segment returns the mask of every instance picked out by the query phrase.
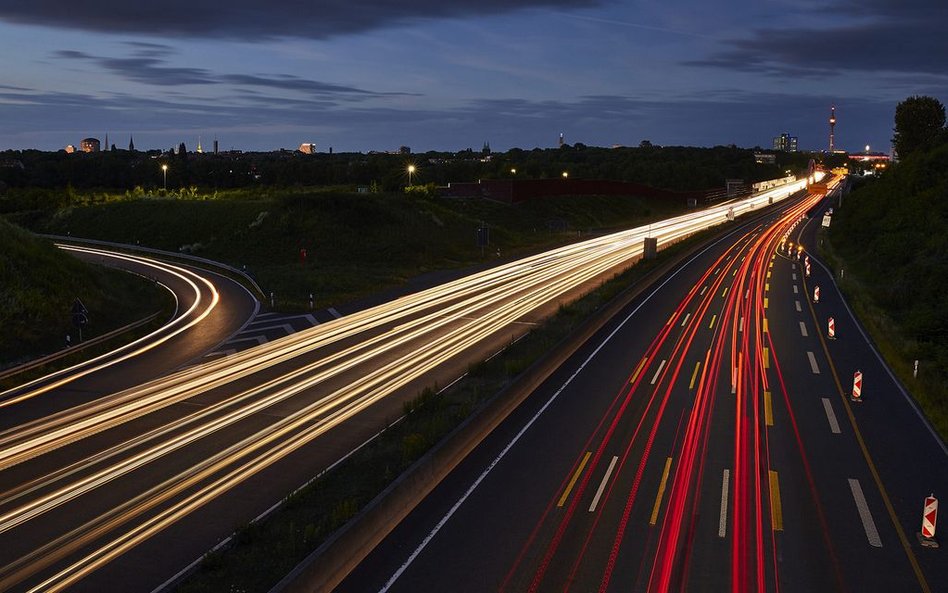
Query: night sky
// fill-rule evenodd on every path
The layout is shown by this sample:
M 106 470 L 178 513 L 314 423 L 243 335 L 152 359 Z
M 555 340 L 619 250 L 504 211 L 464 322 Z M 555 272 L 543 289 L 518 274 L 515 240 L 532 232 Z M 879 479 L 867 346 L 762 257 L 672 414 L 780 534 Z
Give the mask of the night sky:
M 644 139 L 663 145 L 768 147 L 782 131 L 798 136 L 801 149 L 826 149 L 830 105 L 837 105 L 837 147 L 889 151 L 895 104 L 916 93 L 948 100 L 948 3 L 943 0 L 647 0 L 416 0 L 400 3 L 383 0 L 230 0 L 164 0 L 157 2 L 2 0 L 0 4 L 0 148 L 56 150 L 92 135 L 125 149 L 132 134 L 137 148 L 197 147 L 199 136 L 206 151 L 218 137 L 222 149 L 269 150 L 313 142 L 322 151 L 394 150 L 405 144 L 414 151 L 480 149 L 486 141 L 495 150 L 555 146 L 560 132 L 570 144 L 635 146 Z

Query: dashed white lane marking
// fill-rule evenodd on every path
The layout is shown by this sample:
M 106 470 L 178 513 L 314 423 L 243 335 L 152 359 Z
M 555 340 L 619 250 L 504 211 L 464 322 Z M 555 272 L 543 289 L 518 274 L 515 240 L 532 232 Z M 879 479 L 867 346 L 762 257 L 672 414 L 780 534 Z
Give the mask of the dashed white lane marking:
M 794 294 L 798 294 L 799 293 L 799 289 L 797 285 L 793 285 L 793 292 Z
M 800 301 L 796 300 L 798 301 L 795 301 L 795 307 L 797 312 L 802 312 L 802 309 Z
M 618 458 L 618 457 L 614 455 L 599 486 L 592 502 L 588 510 L 590 512 L 595 512 L 606 485 L 613 471 Z
M 651 383 L 653 386 L 656 382 L 667 361 L 663 359 L 660 364 L 654 375 L 652 381 L 651 379 Z
M 836 434 L 840 434 L 841 431 L 834 411 L 830 399 L 826 398 L 821 398 L 832 433 Z
M 722 491 L 720 508 L 719 529 L 718 533 L 719 537 L 724 538 L 726 535 L 727 520 L 728 504 L 729 476 L 729 469 L 723 469 Z
M 875 547 L 882 547 L 882 542 L 874 522 L 860 484 L 858 480 L 849 478 L 848 481 L 859 515 L 866 533 L 869 544 Z
M 337 319 L 342 317 L 343 315 L 339 312 L 333 307 L 329 307 L 328 311 L 333 317 Z
M 690 313 L 691 312 L 687 313 L 684 319 L 681 324 L 681 327 L 684 327 L 689 319 L 690 317 Z
M 814 353 L 812 351 L 808 351 L 807 354 L 813 374 L 820 374 L 820 371 L 816 361 Z
M 802 320 L 799 324 L 802 337 L 808 337 L 808 332 L 805 324 Z

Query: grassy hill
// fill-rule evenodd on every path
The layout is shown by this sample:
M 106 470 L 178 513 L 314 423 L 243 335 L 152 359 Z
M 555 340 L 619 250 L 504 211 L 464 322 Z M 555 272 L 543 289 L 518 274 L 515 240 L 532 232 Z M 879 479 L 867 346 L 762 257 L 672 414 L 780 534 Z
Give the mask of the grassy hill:
M 829 237 L 834 255 L 845 270 L 845 289 L 885 355 L 923 406 L 944 437 L 948 438 L 948 391 L 944 386 L 948 380 L 948 228 L 948 148 L 948 144 L 901 162 L 880 179 L 868 182 L 847 196 L 834 218 Z M 920 361 L 919 379 L 913 379 L 911 369 L 915 359 Z
M 47 232 L 145 245 L 167 250 L 192 253 L 248 269 L 267 292 L 274 291 L 283 307 L 306 307 L 309 293 L 314 293 L 320 306 L 335 304 L 404 283 L 407 279 L 427 271 L 460 268 L 500 256 L 505 257 L 572 241 L 592 231 L 638 224 L 683 210 L 685 205 L 628 197 L 592 197 L 539 200 L 513 206 L 478 200 L 435 200 L 396 194 L 361 194 L 309 189 L 287 189 L 264 193 L 238 192 L 216 199 L 117 199 L 68 208 L 31 224 Z M 476 229 L 483 224 L 490 227 L 490 245 L 483 250 L 475 244 Z M 301 261 L 300 249 L 307 250 L 306 262 Z
M 150 283 L 132 275 L 85 264 L 56 248 L 50 243 L 0 218 L 0 341 L 0 368 L 60 349 L 64 344 L 66 334 L 72 334 L 74 345 L 77 341 L 77 332 L 71 321 L 71 308 L 76 297 L 80 298 L 88 310 L 90 321 L 83 331 L 85 338 L 94 337 L 158 311 L 165 302 L 165 295 Z

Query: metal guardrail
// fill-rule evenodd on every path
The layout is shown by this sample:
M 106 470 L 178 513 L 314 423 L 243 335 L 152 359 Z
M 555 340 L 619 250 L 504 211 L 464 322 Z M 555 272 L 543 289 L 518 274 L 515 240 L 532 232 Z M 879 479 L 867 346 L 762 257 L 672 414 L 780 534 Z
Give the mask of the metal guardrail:
M 256 281 L 244 271 L 224 263 L 188 254 L 168 251 L 128 244 L 66 236 L 43 234 L 38 234 L 38 236 L 57 241 L 97 245 L 153 254 L 171 258 L 192 261 L 230 272 L 239 276 L 247 281 L 259 296 L 266 298 L 266 294 Z
M 118 328 L 92 339 L 85 341 L 78 345 L 67 347 L 62 350 L 39 358 L 27 363 L 4 370 L 0 372 L 0 380 L 28 371 L 59 359 L 81 351 L 87 348 L 104 342 L 126 332 L 147 324 L 154 320 L 161 312 L 155 312 L 147 317 L 137 321 Z

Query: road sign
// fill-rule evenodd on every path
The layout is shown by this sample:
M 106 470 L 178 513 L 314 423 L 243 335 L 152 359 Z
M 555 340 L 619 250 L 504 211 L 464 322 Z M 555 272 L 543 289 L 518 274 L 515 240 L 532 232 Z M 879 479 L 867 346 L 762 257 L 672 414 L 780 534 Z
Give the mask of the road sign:
M 77 296 L 72 306 L 71 312 L 73 324 L 77 327 L 87 324 L 89 320 L 88 311 Z
M 921 531 L 919 534 L 919 540 L 924 546 L 931 547 L 938 547 L 938 543 L 935 539 L 935 534 L 937 518 L 938 500 L 932 495 L 925 498 L 923 509 L 923 514 Z
M 853 386 L 851 396 L 851 400 L 857 402 L 863 401 L 861 398 L 862 382 L 863 376 L 861 371 L 857 370 L 854 374 L 853 382 Z
M 835 325 L 834 318 L 830 317 L 828 320 L 828 339 L 835 340 Z
M 819 303 L 820 295 L 820 288 L 818 285 L 814 287 L 813 296 L 813 302 L 815 303 Z

